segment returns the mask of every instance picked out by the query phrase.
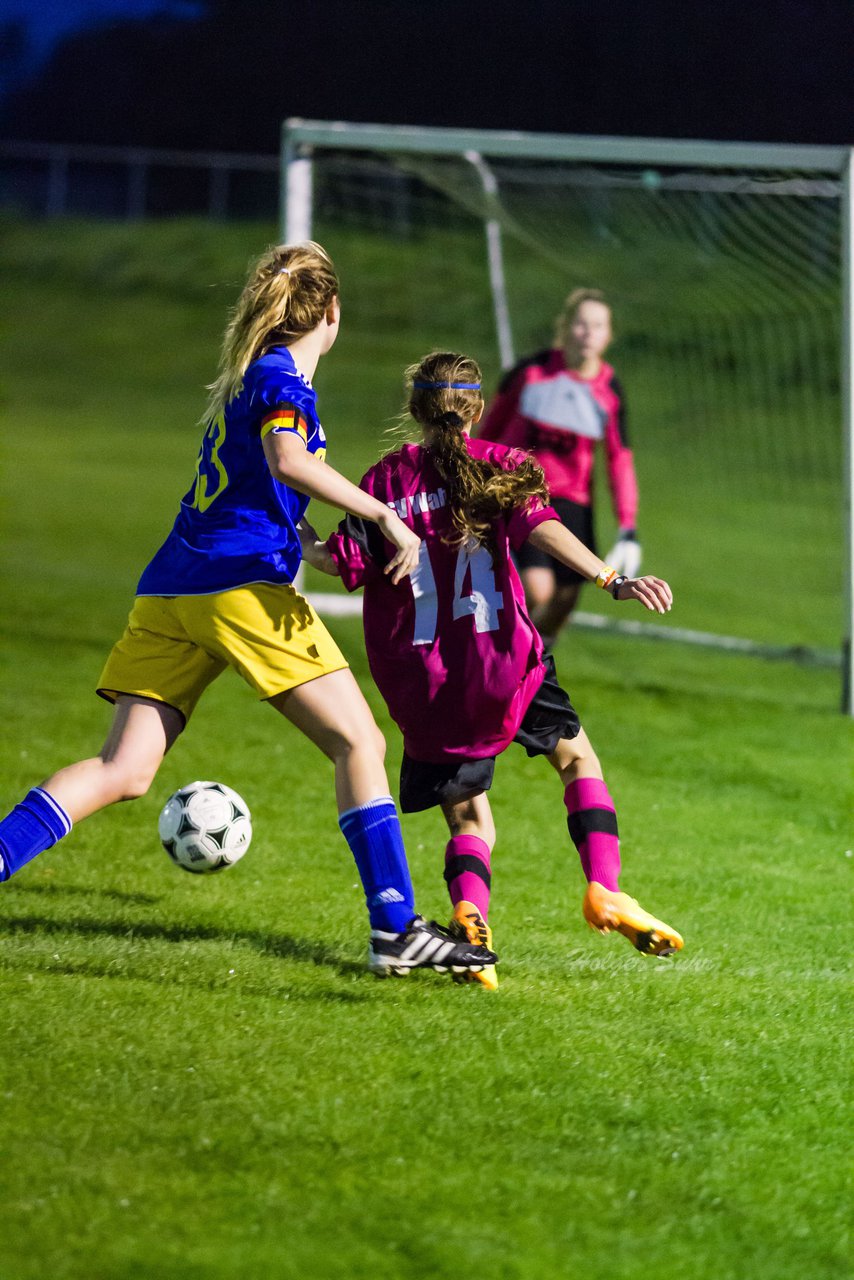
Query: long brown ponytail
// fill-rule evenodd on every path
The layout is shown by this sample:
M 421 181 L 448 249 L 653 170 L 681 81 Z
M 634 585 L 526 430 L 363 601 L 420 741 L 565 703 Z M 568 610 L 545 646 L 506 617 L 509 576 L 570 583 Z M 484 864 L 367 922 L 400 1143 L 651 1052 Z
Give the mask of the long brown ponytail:
M 512 467 L 472 456 L 465 443 L 464 431 L 483 409 L 481 369 L 472 358 L 455 353 L 434 352 L 406 370 L 406 384 L 409 391 L 408 411 L 419 424 L 428 429 L 427 444 L 448 487 L 450 508 L 454 529 L 454 543 L 459 546 L 473 541 L 487 548 L 494 557 L 496 548 L 493 523 L 498 516 L 509 513 L 534 495 L 549 500 L 542 468 L 530 457 Z

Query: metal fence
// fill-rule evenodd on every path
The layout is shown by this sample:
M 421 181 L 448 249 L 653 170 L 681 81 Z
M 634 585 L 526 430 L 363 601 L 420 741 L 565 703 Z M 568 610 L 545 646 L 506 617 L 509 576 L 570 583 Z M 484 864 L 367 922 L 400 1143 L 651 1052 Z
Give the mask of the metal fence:
M 90 216 L 132 220 L 189 213 L 214 219 L 247 218 L 277 220 L 279 203 L 279 155 L 220 152 L 196 152 L 133 147 L 74 145 L 7 141 L 0 143 L 0 207 L 35 217 Z

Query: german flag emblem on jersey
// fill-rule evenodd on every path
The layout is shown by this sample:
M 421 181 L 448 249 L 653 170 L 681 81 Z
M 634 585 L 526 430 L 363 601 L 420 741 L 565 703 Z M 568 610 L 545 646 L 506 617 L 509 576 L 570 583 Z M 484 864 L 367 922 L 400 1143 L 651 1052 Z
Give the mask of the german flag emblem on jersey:
M 293 404 L 283 403 L 276 406 L 262 419 L 260 433 L 262 439 L 272 431 L 295 431 L 307 446 L 308 440 L 308 423 L 306 419 Z

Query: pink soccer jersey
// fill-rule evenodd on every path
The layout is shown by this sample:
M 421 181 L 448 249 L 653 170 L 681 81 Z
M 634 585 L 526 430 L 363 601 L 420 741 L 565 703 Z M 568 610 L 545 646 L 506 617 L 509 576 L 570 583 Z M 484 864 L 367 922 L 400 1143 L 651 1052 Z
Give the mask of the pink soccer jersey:
M 635 527 L 638 504 L 638 486 L 626 426 L 625 393 L 612 367 L 604 362 L 595 378 L 585 379 L 566 366 L 563 353 L 555 348 L 523 361 L 506 375 L 478 430 L 478 436 L 532 452 L 543 468 L 551 496 L 588 506 L 592 504 L 594 460 L 597 442 L 604 446 L 608 480 L 618 524 L 625 529 Z
M 543 676 L 541 639 L 526 614 L 524 594 L 508 548 L 519 548 L 537 525 L 558 516 L 536 499 L 495 522 L 497 552 L 494 564 L 486 549 L 452 547 L 443 539 L 453 531 L 445 484 L 425 446 L 409 444 L 382 459 L 363 476 L 361 487 L 391 507 L 423 539 L 417 571 L 394 586 L 381 570 L 394 553 L 375 523 L 348 517 L 327 542 L 347 590 L 364 587 L 363 613 L 366 647 L 372 675 L 404 737 L 406 752 L 415 759 L 432 763 L 497 755 L 511 742 Z M 472 455 L 498 461 L 511 470 L 523 456 L 518 451 L 482 440 L 467 441 Z

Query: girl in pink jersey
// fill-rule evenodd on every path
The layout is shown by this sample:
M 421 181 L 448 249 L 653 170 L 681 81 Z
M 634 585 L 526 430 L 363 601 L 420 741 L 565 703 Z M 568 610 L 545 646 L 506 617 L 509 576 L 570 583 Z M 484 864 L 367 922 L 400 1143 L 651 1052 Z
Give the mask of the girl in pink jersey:
M 593 473 L 597 443 L 603 444 L 612 499 L 619 527 L 618 541 L 608 554 L 608 561 L 622 573 L 633 577 L 640 569 L 641 552 L 635 531 L 638 500 L 638 489 L 626 423 L 625 393 L 613 369 L 603 358 L 612 340 L 611 309 L 599 290 L 579 289 L 570 294 L 556 323 L 554 347 L 523 361 L 506 375 L 477 433 L 481 437 L 530 451 L 543 468 L 553 505 L 564 525 L 592 550 L 596 550 L 593 507 Z M 547 647 L 551 647 L 577 604 L 584 576 L 559 558 L 528 543 L 518 552 L 517 560 L 529 608 Z
M 303 554 L 317 567 L 341 576 L 349 591 L 363 586 L 366 648 L 372 673 L 404 738 L 400 799 L 405 813 L 440 806 L 450 830 L 444 872 L 453 906 L 451 932 L 475 942 L 489 939 L 490 858 L 496 834 L 486 793 L 492 781 L 496 756 L 515 740 L 532 755 L 545 755 L 561 779 L 571 836 L 578 849 L 588 885 L 582 911 L 594 929 L 620 931 L 643 953 L 666 955 L 683 947 L 680 936 L 618 889 L 619 855 L 616 815 L 597 758 L 527 612 L 524 593 L 510 553 L 532 543 L 621 600 L 634 599 L 663 614 L 673 603 L 669 586 L 657 577 L 628 578 L 618 575 L 564 527 L 549 504 L 542 469 L 525 453 L 469 435 L 483 410 L 480 369 L 472 359 L 453 353 L 433 353 L 407 371 L 408 411 L 423 430 L 423 443 L 406 445 L 381 459 L 362 479 L 361 488 L 390 507 L 421 537 L 418 567 L 396 586 L 382 572 L 393 549 L 376 524 L 349 515 L 325 544 L 306 528 Z M 494 967 L 478 975 L 481 983 L 496 988 Z

